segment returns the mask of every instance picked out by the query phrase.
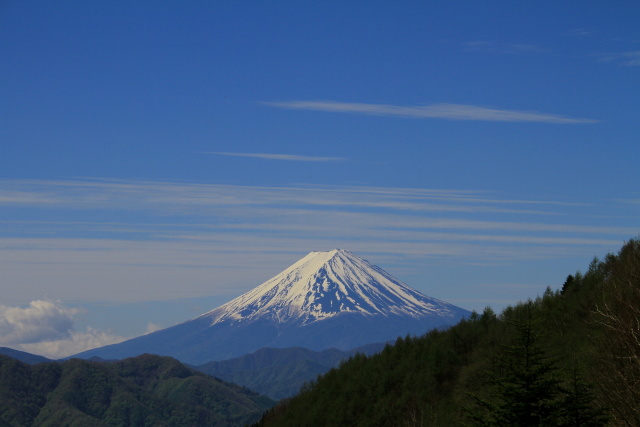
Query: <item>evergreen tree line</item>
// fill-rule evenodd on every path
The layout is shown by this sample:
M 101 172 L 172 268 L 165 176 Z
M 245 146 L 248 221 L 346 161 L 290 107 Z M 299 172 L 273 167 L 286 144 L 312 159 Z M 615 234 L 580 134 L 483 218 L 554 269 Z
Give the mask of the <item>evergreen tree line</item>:
M 255 426 L 458 426 L 640 426 L 640 240 L 634 239 L 626 243 L 619 252 L 591 262 L 586 272 L 569 275 L 558 290 L 547 289 L 541 297 L 508 307 L 498 314 L 487 308 L 481 314 L 476 313 L 445 331 L 434 330 L 421 337 L 404 337 L 375 356 L 356 355 L 302 388 L 296 396 L 282 402 L 265 414 Z

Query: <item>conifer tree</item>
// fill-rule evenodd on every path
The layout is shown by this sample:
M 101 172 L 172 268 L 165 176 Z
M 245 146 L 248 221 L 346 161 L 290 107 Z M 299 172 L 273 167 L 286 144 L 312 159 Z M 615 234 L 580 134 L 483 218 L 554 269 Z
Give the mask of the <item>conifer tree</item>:
M 537 426 L 556 426 L 560 424 L 562 415 L 560 401 L 562 390 L 555 359 L 550 358 L 538 342 L 538 333 L 535 329 L 531 317 L 532 302 L 525 307 L 525 320 L 509 322 L 517 329 L 514 343 L 504 346 L 502 353 L 498 355 L 497 368 L 491 375 L 492 392 L 490 400 L 475 399 L 481 411 L 470 411 L 470 417 L 476 426 L 520 426 L 524 427 Z
M 609 420 L 605 410 L 595 403 L 597 400 L 593 392 L 593 386 L 585 381 L 577 368 L 573 368 L 570 383 L 566 391 L 566 395 L 562 405 L 562 420 L 559 425 L 562 427 L 600 427 L 606 425 Z
M 604 282 L 602 300 L 597 303 L 595 316 L 596 323 L 604 326 L 605 332 L 597 341 L 600 369 L 595 370 L 595 375 L 604 392 L 604 396 L 612 410 L 611 414 L 615 422 L 626 425 L 640 425 L 640 238 L 631 240 L 622 247 L 617 256 L 613 255 L 607 257 L 606 263 L 602 266 Z

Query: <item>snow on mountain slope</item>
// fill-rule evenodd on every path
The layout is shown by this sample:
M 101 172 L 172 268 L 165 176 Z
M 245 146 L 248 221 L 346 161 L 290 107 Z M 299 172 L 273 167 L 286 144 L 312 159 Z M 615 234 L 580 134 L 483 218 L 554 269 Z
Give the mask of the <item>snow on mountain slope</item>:
M 331 317 L 344 312 L 389 316 L 396 315 L 417 318 L 433 315 L 445 318 L 455 316 L 451 305 L 439 300 L 428 297 L 412 289 L 384 271 L 346 250 L 336 249 L 331 251 L 321 252 L 312 252 L 276 276 L 250 291 L 199 317 L 211 319 L 211 326 L 224 321 L 239 322 L 249 322 L 258 318 L 269 319 L 279 322 L 294 322 L 303 325 Z
M 117 359 L 148 353 L 172 356 L 186 363 L 199 364 L 241 356 L 264 347 L 280 348 L 302 347 L 318 351 L 331 348 L 346 350 L 372 343 L 381 343 L 394 340 L 399 336 L 420 335 L 434 328 L 446 327 L 469 315 L 468 311 L 417 292 L 379 268 L 345 250 L 336 249 L 328 252 L 312 252 L 270 280 L 229 302 L 192 320 L 120 343 L 83 352 L 73 357 L 87 358 L 97 356 L 107 359 Z

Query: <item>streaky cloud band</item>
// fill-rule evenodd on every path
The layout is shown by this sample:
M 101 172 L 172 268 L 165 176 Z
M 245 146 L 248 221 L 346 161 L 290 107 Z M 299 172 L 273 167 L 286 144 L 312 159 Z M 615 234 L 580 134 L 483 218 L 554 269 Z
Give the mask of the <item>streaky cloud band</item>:
M 502 122 L 531 122 L 557 124 L 574 124 L 597 123 L 598 120 L 583 118 L 571 118 L 566 116 L 527 111 L 509 110 L 462 104 L 443 103 L 420 106 L 400 106 L 384 104 L 350 103 L 331 101 L 283 101 L 281 102 L 263 102 L 263 104 L 278 108 L 321 111 L 343 113 L 355 113 L 368 115 L 391 116 L 425 119 L 437 119 Z
M 338 157 L 322 157 L 287 154 L 259 153 L 249 153 L 227 152 L 204 152 L 204 154 L 208 154 L 226 156 L 244 157 L 257 158 L 269 160 L 282 160 L 287 161 L 310 162 L 339 162 L 346 161 L 346 158 Z

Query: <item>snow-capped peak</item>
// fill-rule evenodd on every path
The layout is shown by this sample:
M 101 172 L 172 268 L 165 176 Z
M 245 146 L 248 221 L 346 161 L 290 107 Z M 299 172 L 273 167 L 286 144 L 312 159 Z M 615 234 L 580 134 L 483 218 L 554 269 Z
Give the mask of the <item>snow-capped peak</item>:
M 342 313 L 359 313 L 365 315 L 395 315 L 416 318 L 427 316 L 436 316 L 444 318 L 454 317 L 454 307 L 440 300 L 428 297 L 412 289 L 381 269 L 346 250 L 336 249 L 329 251 L 311 252 L 279 274 L 250 291 L 199 317 L 209 319 L 211 325 L 225 321 L 234 323 L 239 322 L 249 322 L 263 318 L 276 321 L 280 323 L 292 321 L 303 325 L 333 317 Z

